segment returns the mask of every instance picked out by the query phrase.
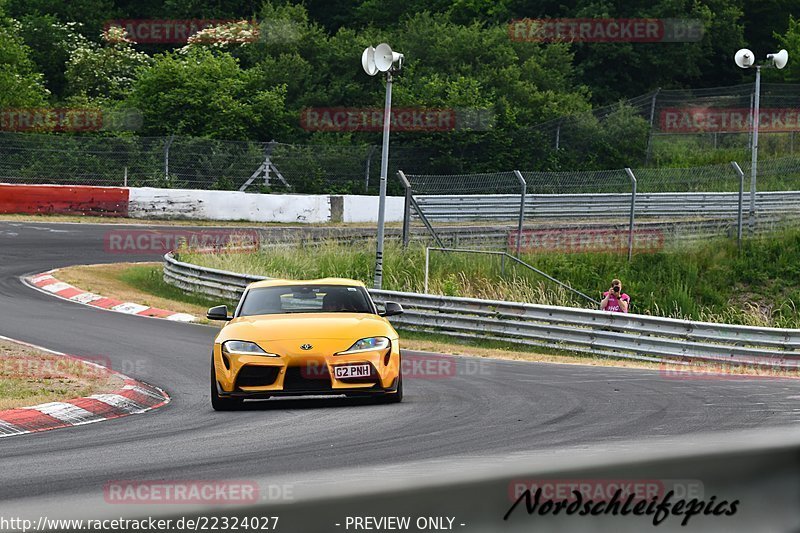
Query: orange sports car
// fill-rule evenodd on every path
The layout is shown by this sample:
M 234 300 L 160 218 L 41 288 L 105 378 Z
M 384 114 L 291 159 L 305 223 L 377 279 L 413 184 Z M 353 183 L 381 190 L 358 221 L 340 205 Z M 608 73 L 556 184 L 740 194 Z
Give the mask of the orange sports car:
M 208 309 L 207 319 L 228 321 L 214 340 L 211 368 L 211 403 L 215 410 L 230 410 L 239 407 L 245 399 L 263 399 L 276 396 L 334 395 L 375 396 L 387 403 L 401 402 L 403 393 L 398 334 L 386 318 L 404 312 L 399 304 L 389 301 L 380 313 L 362 282 L 346 279 L 328 278 L 308 281 L 266 280 L 250 284 L 244 292 L 233 315 L 229 317 L 227 307 L 223 305 Z

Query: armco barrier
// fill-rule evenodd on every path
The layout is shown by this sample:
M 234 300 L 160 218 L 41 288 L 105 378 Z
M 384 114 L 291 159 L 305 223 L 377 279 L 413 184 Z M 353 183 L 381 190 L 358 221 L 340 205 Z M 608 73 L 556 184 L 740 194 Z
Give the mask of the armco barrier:
M 738 205 L 738 193 L 728 192 L 698 192 L 694 193 L 639 193 L 636 197 L 635 211 L 636 217 L 666 217 L 670 219 L 724 219 L 734 224 Z M 488 220 L 515 220 L 519 215 L 520 195 L 420 195 L 415 198 L 428 220 L 446 222 Z M 619 200 L 619 194 L 600 193 L 596 194 L 530 194 L 525 197 L 525 219 L 601 219 L 609 217 L 609 204 Z M 780 192 L 757 192 L 756 197 L 756 211 L 759 217 L 769 217 L 777 215 L 793 215 L 797 217 L 800 212 L 800 192 L 796 191 Z M 621 217 L 625 217 L 628 213 L 622 212 Z
M 489 339 L 608 356 L 655 361 L 674 360 L 699 360 L 797 369 L 800 358 L 800 330 L 769 328 L 700 322 L 642 315 L 613 313 L 596 310 L 386 291 L 370 290 L 376 302 L 396 301 L 404 306 L 406 312 L 391 321 L 400 328 L 429 332 L 451 337 Z M 182 262 L 167 253 L 164 263 L 164 281 L 185 290 L 229 301 L 238 299 L 247 284 L 266 277 L 245 275 L 203 267 Z

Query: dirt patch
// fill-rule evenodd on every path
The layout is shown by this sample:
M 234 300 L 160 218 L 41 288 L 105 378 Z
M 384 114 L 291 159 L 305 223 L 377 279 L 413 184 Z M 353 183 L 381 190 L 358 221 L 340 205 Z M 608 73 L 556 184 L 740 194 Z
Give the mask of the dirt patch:
M 125 384 L 109 368 L 100 368 L 72 358 L 52 354 L 24 345 L 0 339 L 0 410 L 31 406 L 54 401 L 62 401 L 120 389 Z

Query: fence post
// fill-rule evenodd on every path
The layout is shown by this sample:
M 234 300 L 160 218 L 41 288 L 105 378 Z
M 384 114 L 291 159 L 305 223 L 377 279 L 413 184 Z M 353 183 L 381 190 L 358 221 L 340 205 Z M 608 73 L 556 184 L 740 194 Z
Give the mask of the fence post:
M 761 67 L 756 65 L 756 76 L 754 92 L 754 101 L 752 113 L 752 125 L 751 168 L 750 199 L 750 212 L 749 231 L 751 236 L 753 235 L 755 220 L 757 181 L 758 148 L 759 136 L 760 110 L 760 91 Z
M 516 249 L 516 256 L 519 257 L 521 248 L 522 234 L 524 225 L 525 207 L 526 203 L 527 187 L 526 181 L 520 171 L 514 169 L 514 173 L 519 181 L 521 186 L 520 203 Z
M 635 213 L 635 204 L 637 192 L 637 180 L 632 170 L 626 167 L 625 171 L 631 180 L 632 190 L 631 194 L 630 213 L 628 244 L 628 262 L 632 260 L 633 243 L 634 237 Z
M 170 149 L 171 145 L 174 140 L 175 134 L 173 133 L 167 141 L 165 146 L 164 161 L 164 172 L 165 180 L 169 181 L 169 163 Z
M 557 126 L 555 140 L 555 151 L 558 151 L 560 148 L 560 137 L 562 121 L 560 119 L 557 123 Z
M 365 168 L 365 193 L 368 193 L 370 174 L 371 159 L 376 147 L 375 145 L 370 145 L 368 152 L 367 157 Z
M 411 197 L 412 192 L 410 183 L 402 170 L 399 170 L 397 174 L 401 181 L 405 189 L 405 193 L 404 212 L 402 230 L 402 244 L 403 248 L 407 248 L 410 240 Z
M 742 232 L 743 210 L 744 175 L 743 171 L 740 167 L 737 162 L 733 161 L 730 163 L 739 177 L 739 185 L 737 217 L 737 241 L 738 249 L 741 253 L 742 243 Z
M 651 103 L 649 123 L 649 130 L 647 146 L 646 148 L 645 165 L 649 165 L 651 153 L 653 132 L 654 118 L 657 96 L 661 89 L 662 88 L 657 88 L 652 97 Z
M 429 279 L 429 267 L 430 247 L 426 247 L 425 256 L 424 288 L 423 293 L 428 295 Z

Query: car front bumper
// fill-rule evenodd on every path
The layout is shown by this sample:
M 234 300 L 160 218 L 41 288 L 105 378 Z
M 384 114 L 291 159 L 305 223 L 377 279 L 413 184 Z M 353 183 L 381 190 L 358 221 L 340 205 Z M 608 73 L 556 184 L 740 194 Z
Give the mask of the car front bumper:
M 361 394 L 366 395 L 397 392 L 400 372 L 400 353 L 394 342 L 389 349 L 348 355 L 306 354 L 294 354 L 271 357 L 252 355 L 223 355 L 217 343 L 214 348 L 214 366 L 218 392 L 221 397 L 262 398 L 276 396 Z M 351 365 L 370 365 L 369 375 L 349 378 L 336 378 L 335 367 Z

